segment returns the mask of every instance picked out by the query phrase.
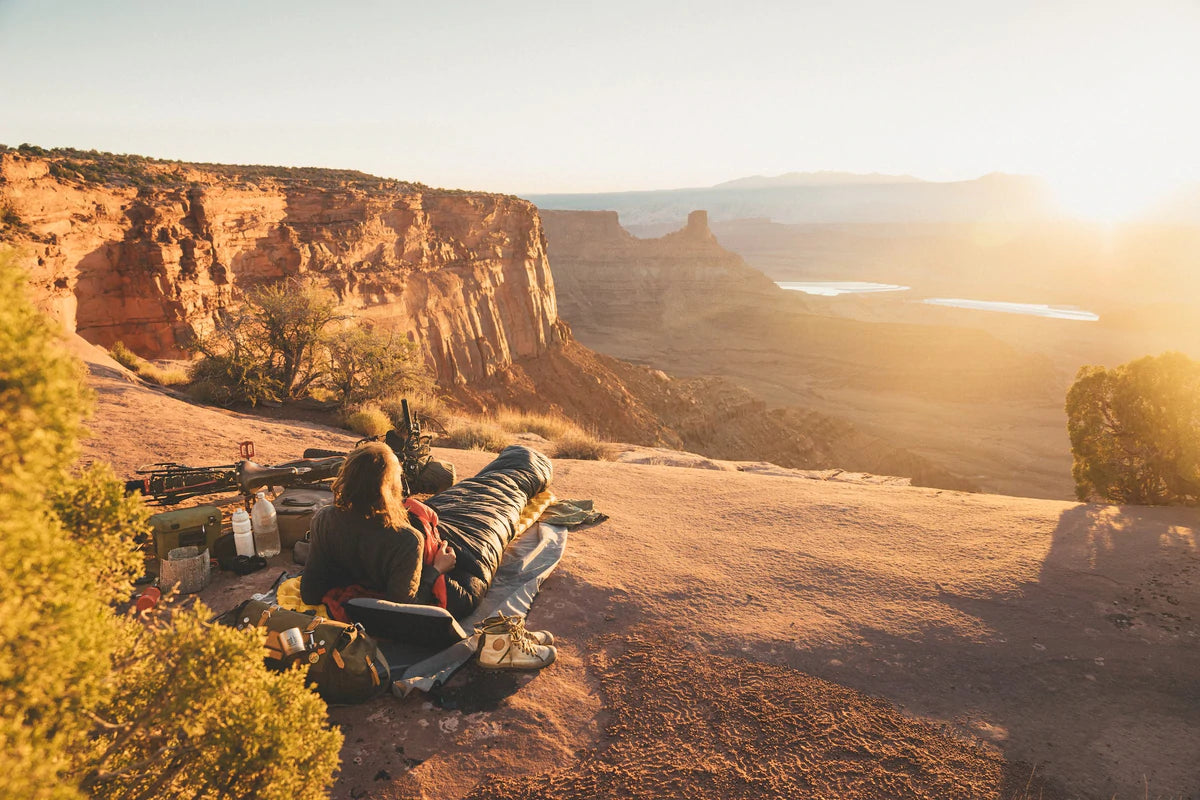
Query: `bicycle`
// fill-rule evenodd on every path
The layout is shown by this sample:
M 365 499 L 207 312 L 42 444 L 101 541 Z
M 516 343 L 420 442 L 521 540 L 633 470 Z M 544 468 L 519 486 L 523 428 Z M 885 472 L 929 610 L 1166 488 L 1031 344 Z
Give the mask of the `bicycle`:
M 402 479 L 406 496 L 414 492 L 435 493 L 449 487 L 455 478 L 452 466 L 443 465 L 436 475 L 423 475 L 431 464 L 440 464 L 434 461 L 431 448 L 433 436 L 422 431 L 427 421 L 439 426 L 444 434 L 446 429 L 434 420 L 422 420 L 409 406 L 407 399 L 402 399 L 402 423 L 400 429 L 393 429 L 382 435 L 364 438 L 356 443 L 356 447 L 367 442 L 383 441 L 396 455 L 402 465 Z M 316 458 L 346 456 L 343 452 L 310 447 L 303 452 L 304 458 Z
M 145 466 L 134 472 L 142 477 L 126 481 L 126 492 L 140 492 L 150 505 L 172 505 L 186 499 L 205 495 L 237 492 L 249 500 L 260 490 L 269 486 L 293 486 L 318 483 L 336 476 L 345 460 L 344 454 L 320 459 L 305 458 L 273 466 L 263 466 L 247 458 L 232 464 L 196 467 L 172 462 L 163 462 Z
M 230 492 L 240 493 L 249 501 L 259 489 L 269 486 L 294 486 L 318 483 L 335 477 L 345 460 L 347 453 L 315 448 L 305 449 L 303 458 L 272 466 L 263 466 L 251 460 L 255 451 L 251 442 L 242 442 L 239 447 L 242 460 L 231 464 L 195 467 L 173 462 L 162 462 L 145 466 L 134 472 L 142 477 L 126 481 L 126 492 L 140 492 L 150 505 L 171 505 L 193 497 Z M 414 487 L 421 488 L 419 476 L 432 461 L 432 436 L 422 432 L 422 421 L 409 407 L 407 400 L 402 400 L 403 430 L 391 430 L 380 436 L 368 437 L 356 442 L 355 447 L 367 442 L 383 440 L 396 454 L 402 465 L 406 494 Z M 448 487 L 439 483 L 432 491 Z M 448 479 L 453 482 L 452 467 Z

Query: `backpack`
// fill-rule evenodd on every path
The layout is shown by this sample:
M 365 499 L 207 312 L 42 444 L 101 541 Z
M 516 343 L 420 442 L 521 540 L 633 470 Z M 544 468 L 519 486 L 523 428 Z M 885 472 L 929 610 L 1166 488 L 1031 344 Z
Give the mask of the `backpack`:
M 286 609 L 262 601 L 248 600 L 227 617 L 236 628 L 258 627 L 267 629 L 265 661 L 270 668 L 282 670 L 298 664 L 308 666 L 307 682 L 314 685 L 322 698 L 329 704 L 354 704 L 363 702 L 391 688 L 390 666 L 376 644 L 360 625 L 344 623 Z M 304 648 L 297 653 L 279 634 L 293 628 L 300 628 Z

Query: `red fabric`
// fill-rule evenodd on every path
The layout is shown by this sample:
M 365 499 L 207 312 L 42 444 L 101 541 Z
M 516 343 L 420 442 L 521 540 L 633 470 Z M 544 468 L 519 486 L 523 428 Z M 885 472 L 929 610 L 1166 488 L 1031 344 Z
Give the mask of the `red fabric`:
M 424 543 L 423 563 L 427 566 L 431 565 L 442 544 L 442 540 L 437 528 L 438 518 L 435 510 L 415 498 L 407 497 L 404 502 L 406 509 L 421 522 L 425 534 Z M 435 604 L 444 609 L 447 609 L 447 597 L 446 580 L 444 575 L 439 575 L 432 587 Z
M 353 623 L 343 605 L 354 598 L 363 597 L 378 599 L 386 599 L 384 594 L 366 589 L 358 584 L 354 584 L 349 586 L 332 588 L 323 596 L 322 601 L 329 613 L 331 619 L 345 623 Z

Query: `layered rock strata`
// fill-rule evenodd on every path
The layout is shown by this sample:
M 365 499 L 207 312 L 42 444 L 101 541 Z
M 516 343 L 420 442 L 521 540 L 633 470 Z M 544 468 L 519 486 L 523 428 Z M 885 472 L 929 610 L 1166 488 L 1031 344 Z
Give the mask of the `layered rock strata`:
M 620 331 L 624 335 L 690 325 L 699 312 L 708 315 L 722 309 L 746 308 L 775 301 L 780 291 L 764 274 L 746 265 L 741 257 L 722 248 L 709 230 L 706 211 L 692 211 L 684 228 L 657 239 L 637 239 L 621 226 L 616 212 L 606 211 L 540 211 L 550 245 L 550 259 L 555 268 L 557 298 L 562 315 L 586 341 L 595 333 L 599 340 L 605 332 Z
M 180 357 L 189 338 L 208 331 L 218 310 L 235 303 L 246 289 L 291 277 L 312 277 L 337 292 L 343 311 L 398 329 L 420 344 L 440 383 L 454 386 L 489 376 L 520 358 L 536 357 L 567 333 L 559 322 L 540 220 L 532 204 L 510 196 L 446 191 L 354 174 L 278 170 L 264 176 L 256 167 L 239 176 L 235 168 L 141 160 L 138 187 L 120 179 L 90 180 L 63 167 L 63 159 L 9 152 L 0 155 L 0 205 L 5 221 L 0 238 L 16 246 L 39 304 L 89 341 L 106 346 L 119 340 L 146 357 Z

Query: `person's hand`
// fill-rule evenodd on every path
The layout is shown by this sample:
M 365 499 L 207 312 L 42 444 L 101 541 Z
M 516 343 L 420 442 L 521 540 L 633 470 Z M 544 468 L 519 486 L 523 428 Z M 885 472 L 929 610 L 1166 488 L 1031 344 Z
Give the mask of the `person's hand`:
M 455 568 L 457 558 L 456 554 L 447 542 L 443 541 L 440 549 L 434 557 L 433 566 L 440 574 L 444 574 Z

